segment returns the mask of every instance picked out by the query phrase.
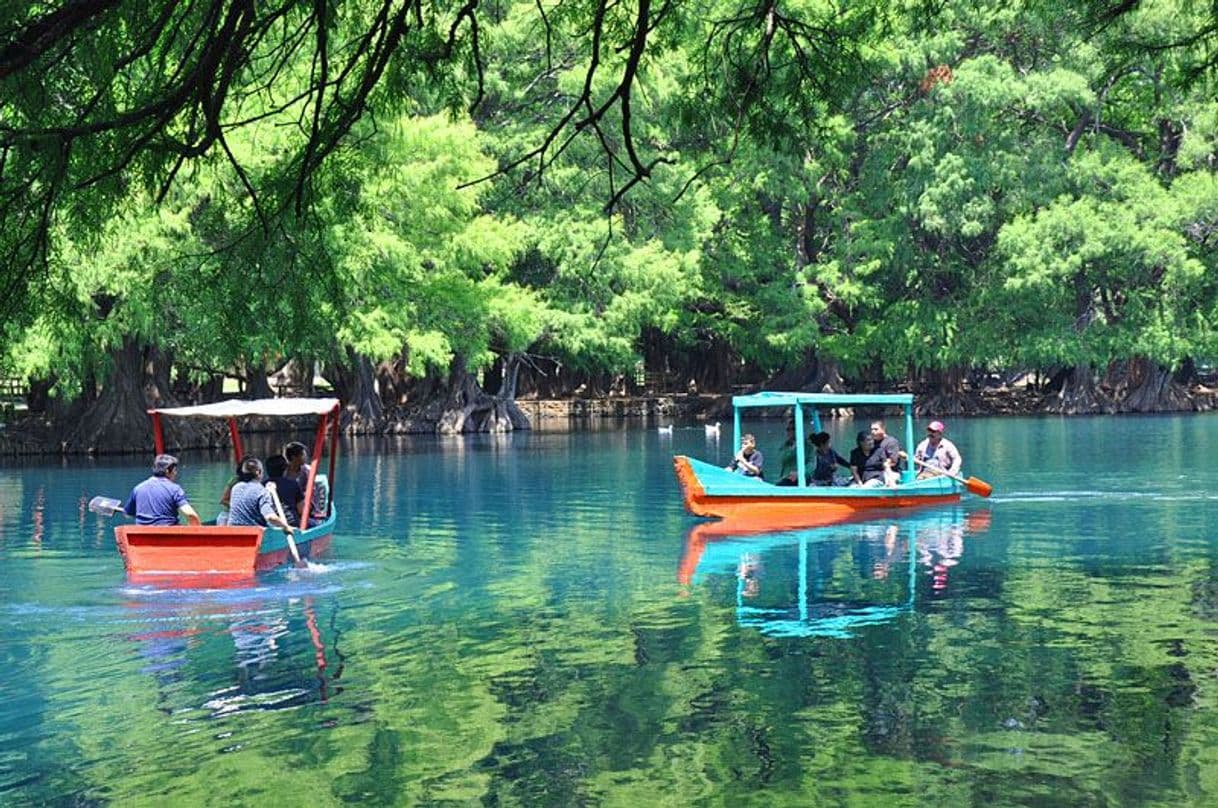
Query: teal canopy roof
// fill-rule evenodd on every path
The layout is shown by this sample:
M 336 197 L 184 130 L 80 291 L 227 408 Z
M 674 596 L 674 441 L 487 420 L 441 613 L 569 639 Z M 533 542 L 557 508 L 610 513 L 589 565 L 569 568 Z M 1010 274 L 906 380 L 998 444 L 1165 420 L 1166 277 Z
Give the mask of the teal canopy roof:
M 847 394 L 788 392 L 762 392 L 748 395 L 734 396 L 732 400 L 733 406 L 737 408 L 778 407 L 789 407 L 797 404 L 818 406 L 841 407 L 860 405 L 883 405 L 902 406 L 913 405 L 913 394 Z

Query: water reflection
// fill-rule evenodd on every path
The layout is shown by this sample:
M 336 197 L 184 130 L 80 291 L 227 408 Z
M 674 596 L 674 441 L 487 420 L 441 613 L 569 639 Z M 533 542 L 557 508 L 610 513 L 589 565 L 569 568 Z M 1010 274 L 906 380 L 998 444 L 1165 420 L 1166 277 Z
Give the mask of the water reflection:
M 920 576 L 929 577 L 931 595 L 942 595 L 948 590 L 950 571 L 962 558 L 968 536 L 985 532 L 990 526 L 990 511 L 949 508 L 864 521 L 846 522 L 804 530 L 763 533 L 737 532 L 728 522 L 700 523 L 689 530 L 678 570 L 679 583 L 696 586 L 708 576 L 734 574 L 737 624 L 776 637 L 850 637 L 859 628 L 889 621 L 914 609 Z
M 334 612 L 320 615 L 318 597 L 338 590 L 324 581 L 258 580 L 218 588 L 158 587 L 132 587 L 126 591 L 127 622 L 148 628 L 122 634 L 144 662 L 138 670 L 153 679 L 161 691 L 159 701 L 166 713 L 197 713 L 198 717 L 213 718 L 248 710 L 273 710 L 326 701 L 342 689 L 336 686 L 343 669 Z M 180 693 L 188 694 L 183 704 Z

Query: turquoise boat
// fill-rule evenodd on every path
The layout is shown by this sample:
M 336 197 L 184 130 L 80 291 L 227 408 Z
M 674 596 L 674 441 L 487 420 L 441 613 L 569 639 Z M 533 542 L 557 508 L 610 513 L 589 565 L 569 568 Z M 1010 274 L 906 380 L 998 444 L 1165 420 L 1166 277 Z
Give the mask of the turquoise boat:
M 748 410 L 793 410 L 798 483 L 792 486 L 775 486 L 763 480 L 736 474 L 720 466 L 681 455 L 673 457 L 674 468 L 687 511 L 694 515 L 721 518 L 766 529 L 822 525 L 839 522 L 870 511 L 959 502 L 965 490 L 987 497 L 992 489 L 980 479 L 939 476 L 918 480 L 912 465 L 902 471 L 901 483 L 895 487 L 820 487 L 807 485 L 808 459 L 805 455 L 805 417 L 810 417 L 813 431 L 821 431 L 821 410 L 859 407 L 899 408 L 903 416 L 903 432 L 896 435 L 907 453 L 915 446 L 913 421 L 914 397 L 908 394 L 859 395 L 788 392 L 764 392 L 733 397 L 733 447 L 740 445 L 743 413 Z

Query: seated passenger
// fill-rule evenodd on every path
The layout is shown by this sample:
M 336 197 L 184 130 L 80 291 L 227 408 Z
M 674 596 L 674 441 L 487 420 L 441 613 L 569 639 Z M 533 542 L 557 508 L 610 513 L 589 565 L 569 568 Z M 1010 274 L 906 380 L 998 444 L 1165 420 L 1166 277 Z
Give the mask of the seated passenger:
M 220 498 L 219 503 L 221 507 L 214 522 L 218 526 L 228 525 L 229 508 L 231 493 L 233 486 L 240 481 L 240 464 L 238 464 L 234 475 L 227 481 Z
M 283 455 L 272 455 L 267 458 L 265 464 L 268 483 L 274 483 L 279 500 L 283 507 L 285 516 L 290 524 L 298 527 L 301 523 L 299 516 L 303 508 L 303 491 L 294 476 L 288 475 L 289 463 Z
M 240 463 L 239 480 L 232 488 L 230 495 L 230 510 L 228 524 L 232 526 L 262 526 L 273 525 L 281 528 L 288 532 L 293 532 L 292 526 L 278 516 L 270 493 L 262 483 L 263 464 L 257 458 L 249 457 Z
M 138 484 L 132 491 L 124 508 L 125 513 L 134 518 L 137 525 L 169 526 L 179 524 L 179 513 L 187 517 L 190 524 L 198 525 L 200 521 L 197 513 L 190 504 L 182 487 L 177 483 L 178 461 L 176 457 L 166 454 L 160 454 L 155 458 L 151 477 Z
M 287 474 L 295 478 L 302 491 L 306 491 L 311 467 L 306 447 L 300 442 L 291 442 L 285 447 L 284 454 L 288 461 Z M 323 473 L 315 474 L 313 497 L 310 508 L 308 527 L 313 527 L 323 522 L 327 518 L 329 494 L 328 479 Z
M 852 485 L 860 486 L 864 483 L 862 476 L 867 459 L 871 453 L 873 446 L 869 432 L 861 431 L 857 433 L 856 448 L 851 450 L 849 464 L 852 475 Z
M 831 436 L 826 432 L 821 431 L 812 436 L 812 442 L 815 448 L 813 456 L 815 460 L 815 467 L 811 476 L 811 484 L 815 486 L 831 486 L 836 485 L 836 470 L 838 465 L 850 469 L 850 463 L 844 458 L 831 448 Z
M 916 447 L 915 458 L 920 469 L 917 479 L 923 479 L 944 474 L 959 476 L 962 466 L 962 457 L 953 442 L 943 437 L 945 426 L 942 422 L 936 420 L 928 424 L 927 437 Z
M 870 487 L 879 487 L 885 485 L 885 471 L 890 460 L 894 462 L 894 468 L 899 469 L 900 458 L 902 453 L 899 442 L 892 436 L 887 434 L 883 420 L 876 420 L 871 425 L 872 450 L 865 460 L 862 470 L 862 485 Z
M 796 433 L 794 420 L 789 418 L 786 423 L 786 439 L 783 445 L 780 465 L 779 478 L 775 484 L 779 486 L 794 486 L 798 484 Z M 805 435 L 805 464 L 809 463 L 813 457 L 815 450 L 811 435 Z
M 751 434 L 744 434 L 741 440 L 741 447 L 732 462 L 725 469 L 744 476 L 761 478 L 763 474 L 763 466 L 764 460 L 762 452 L 756 448 L 756 438 Z

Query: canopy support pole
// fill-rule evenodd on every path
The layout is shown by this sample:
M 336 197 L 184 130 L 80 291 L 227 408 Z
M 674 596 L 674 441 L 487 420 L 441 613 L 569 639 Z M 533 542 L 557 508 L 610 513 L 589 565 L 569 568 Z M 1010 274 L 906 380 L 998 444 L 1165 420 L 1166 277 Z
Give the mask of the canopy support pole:
M 794 406 L 795 446 L 796 450 L 797 476 L 797 485 L 802 488 L 807 487 L 805 469 L 805 443 L 802 405 L 797 402 Z
M 320 417 L 315 436 L 308 477 L 304 494 L 301 518 L 303 527 L 307 527 L 309 517 L 311 519 L 317 471 L 325 445 L 326 430 L 329 423 L 329 412 Z
M 913 404 L 907 404 L 903 406 L 905 419 L 905 450 L 910 458 L 907 462 L 901 478 L 902 483 L 910 483 L 915 480 L 916 474 L 912 460 L 915 446 L 914 442 L 913 419 Z
M 231 440 L 236 458 L 236 463 L 239 465 L 244 458 L 242 444 L 236 420 L 231 416 L 227 421 Z
M 160 413 L 152 412 L 151 414 L 153 425 L 154 441 L 156 454 L 160 455 L 165 453 L 165 445 L 163 431 L 163 427 Z
M 329 495 L 327 503 L 327 518 L 332 512 L 335 488 L 334 479 L 338 446 L 338 436 L 340 420 L 339 411 L 337 405 L 330 415 L 332 421 L 330 434 L 331 438 L 329 468 L 328 483 L 329 481 Z

